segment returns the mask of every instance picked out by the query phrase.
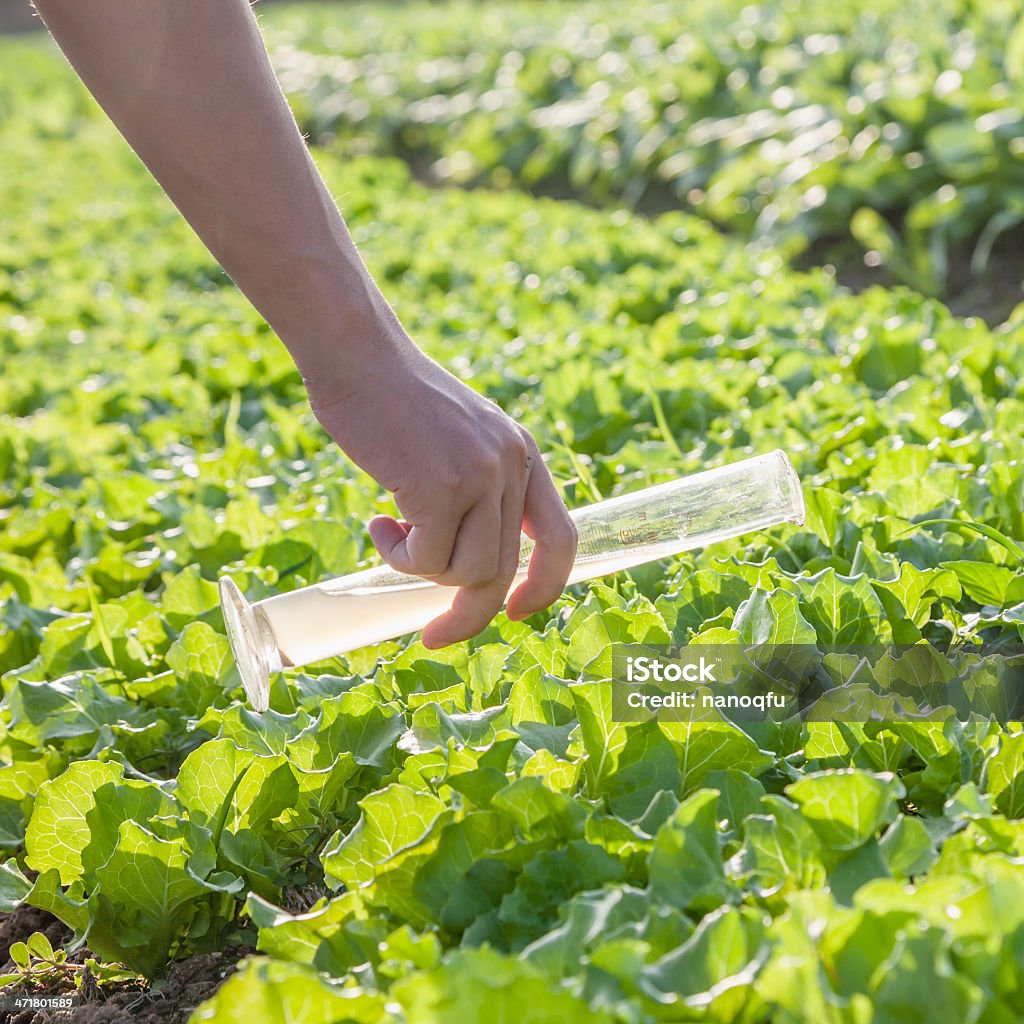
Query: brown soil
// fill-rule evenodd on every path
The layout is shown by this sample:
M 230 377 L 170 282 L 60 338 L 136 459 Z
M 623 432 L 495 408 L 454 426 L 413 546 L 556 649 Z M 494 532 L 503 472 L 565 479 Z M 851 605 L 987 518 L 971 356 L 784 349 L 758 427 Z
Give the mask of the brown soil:
M 77 991 L 83 1002 L 71 1010 L 25 1010 L 0 1014 L 1 1024 L 120 1024 L 126 1020 L 143 1024 L 186 1024 L 195 1008 L 214 994 L 248 950 L 242 947 L 230 947 L 220 952 L 197 955 L 171 964 L 166 979 L 155 987 L 139 982 L 127 982 L 101 988 L 90 975 L 79 991 L 68 984 L 50 990 L 40 989 L 32 990 L 35 995 L 68 994 Z M 26 940 L 34 932 L 43 932 L 56 948 L 70 939 L 70 932 L 62 923 L 43 911 L 22 905 L 11 914 L 0 916 L 0 963 L 5 963 L 0 973 L 9 973 L 13 968 L 8 955 L 11 943 Z M 87 950 L 79 950 L 68 959 L 80 964 L 91 955 Z M 13 995 L 18 989 L 5 988 L 0 995 Z
M 972 245 L 955 246 L 951 248 L 949 273 L 941 299 L 955 315 L 963 317 L 976 316 L 993 328 L 1007 320 L 1017 305 L 1024 303 L 1024 269 L 1019 254 L 1024 251 L 1024 226 L 1005 233 L 994 245 L 985 269 L 976 273 L 971 268 Z M 835 269 L 837 282 L 858 292 L 875 285 L 891 288 L 901 283 L 884 267 L 869 267 L 864 264 L 862 251 L 850 240 L 823 238 L 814 243 L 796 263 L 806 268 L 828 264 Z

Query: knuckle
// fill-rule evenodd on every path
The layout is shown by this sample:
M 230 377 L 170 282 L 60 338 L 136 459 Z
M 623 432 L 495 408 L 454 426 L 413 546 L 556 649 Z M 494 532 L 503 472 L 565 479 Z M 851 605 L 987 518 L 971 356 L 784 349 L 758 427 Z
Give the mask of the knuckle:
M 453 585 L 475 588 L 485 585 L 495 577 L 498 559 L 496 552 L 479 552 L 454 562 L 449 572 Z
M 406 571 L 414 575 L 429 577 L 435 577 L 443 575 L 448 568 L 447 564 L 440 564 L 439 560 L 430 560 L 420 559 L 412 562 Z
M 487 453 L 483 460 L 486 468 L 493 474 L 502 475 L 504 471 L 505 467 L 503 455 L 500 450 L 495 450 Z
M 560 518 L 545 531 L 545 541 L 554 546 L 575 552 L 578 541 L 578 530 L 570 516 L 566 515 Z
M 576 527 L 574 522 L 567 512 L 563 512 L 562 514 L 552 518 L 546 525 L 544 533 L 546 539 L 554 540 L 561 539 L 572 538 L 576 537 L 577 533 Z
M 530 454 L 530 448 L 523 436 L 517 431 L 512 431 L 505 445 L 506 456 L 515 463 L 520 464 L 524 463 L 528 454 Z
M 488 452 L 479 455 L 476 461 L 473 474 L 476 479 L 481 479 L 492 482 L 496 482 L 502 478 L 503 472 L 502 461 L 492 453 Z

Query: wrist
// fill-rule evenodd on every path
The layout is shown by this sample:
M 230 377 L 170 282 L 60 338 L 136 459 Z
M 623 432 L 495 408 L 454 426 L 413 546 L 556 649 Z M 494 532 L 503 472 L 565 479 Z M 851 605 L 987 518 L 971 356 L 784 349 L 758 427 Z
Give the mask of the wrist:
M 309 282 L 307 306 L 287 329 L 278 333 L 291 355 L 313 400 L 327 394 L 338 394 L 352 389 L 367 372 L 386 364 L 393 364 L 415 347 L 392 309 L 366 271 L 359 267 L 358 279 L 347 283 L 340 281 L 338 273 Z M 310 275 L 314 279 L 322 277 L 317 271 Z
M 312 407 L 318 412 L 339 402 L 346 402 L 357 395 L 381 386 L 380 381 L 397 381 L 418 350 L 387 303 L 381 295 L 380 300 L 339 311 L 331 324 L 322 326 L 302 338 L 301 343 L 288 346 L 305 385 Z

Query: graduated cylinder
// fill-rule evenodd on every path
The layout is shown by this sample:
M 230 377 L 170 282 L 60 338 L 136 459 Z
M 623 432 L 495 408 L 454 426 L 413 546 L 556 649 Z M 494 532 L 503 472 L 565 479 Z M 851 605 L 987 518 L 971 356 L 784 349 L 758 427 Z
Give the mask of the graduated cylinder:
M 799 481 L 785 452 L 778 451 L 603 501 L 571 512 L 580 539 L 568 584 L 584 581 L 788 521 L 803 523 L 804 507 Z M 284 667 L 301 666 L 417 631 L 450 607 L 458 590 L 380 566 L 249 604 L 230 577 L 220 579 L 220 596 L 229 638 L 249 699 L 257 711 L 268 707 L 270 674 Z M 519 571 L 512 588 L 524 579 L 534 543 L 523 536 Z

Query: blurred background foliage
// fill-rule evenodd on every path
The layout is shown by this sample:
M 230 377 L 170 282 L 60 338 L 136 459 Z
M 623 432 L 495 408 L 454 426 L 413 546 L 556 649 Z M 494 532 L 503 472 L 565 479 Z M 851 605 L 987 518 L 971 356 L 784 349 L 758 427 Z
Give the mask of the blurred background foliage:
M 397 153 L 432 183 L 513 187 L 654 212 L 684 206 L 732 232 L 778 244 L 818 262 L 833 260 L 860 278 L 895 279 L 933 296 L 962 291 L 988 275 L 1001 279 L 1005 268 L 992 254 L 1019 250 L 1024 209 L 1024 16 L 1017 2 L 871 0 L 828 6 L 811 0 L 741 0 L 636 6 L 591 0 L 585 3 L 409 4 L 397 9 L 356 4 L 286 5 L 267 9 L 263 19 L 279 69 L 302 126 L 319 143 L 334 140 L 348 152 Z M 1006 300 L 1020 301 L 1020 283 L 1010 270 Z
M 824 4 L 814 0 L 726 0 L 628 5 L 609 1 L 412 3 L 261 3 L 258 9 L 274 60 L 300 123 L 313 141 L 349 155 L 398 155 L 428 184 L 514 188 L 650 213 L 683 207 L 761 246 L 780 247 L 806 264 L 833 263 L 846 284 L 906 283 L 925 294 L 946 297 L 955 309 L 999 322 L 1024 296 L 1015 256 L 1024 240 L 1024 10 L 1016 0 L 863 0 L 850 4 Z M 24 13 L 25 0 L 0 5 Z

